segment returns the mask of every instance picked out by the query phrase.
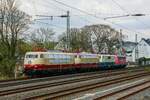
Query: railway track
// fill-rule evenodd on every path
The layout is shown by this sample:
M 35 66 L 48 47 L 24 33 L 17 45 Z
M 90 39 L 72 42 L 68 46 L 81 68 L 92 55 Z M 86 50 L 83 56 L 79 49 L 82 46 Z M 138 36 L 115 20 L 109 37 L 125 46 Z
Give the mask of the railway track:
M 70 75 L 69 80 L 67 76 L 66 79 L 61 79 L 60 75 L 58 78 L 59 79 L 52 78 L 53 81 L 46 83 L 45 82 L 41 84 L 40 82 L 38 85 L 34 85 L 34 84 L 23 87 L 18 87 L 18 86 L 14 88 L 8 89 L 0 90 L 0 98 L 3 97 L 10 96 L 15 96 L 15 94 L 25 93 L 30 92 L 34 90 L 38 90 L 48 88 L 58 87 L 59 89 L 59 86 L 72 84 L 77 83 L 79 83 L 77 87 L 71 86 L 69 87 L 71 88 L 64 88 L 59 90 L 51 91 L 51 93 L 47 93 L 40 95 L 42 94 L 30 96 L 26 97 L 25 95 L 23 99 L 26 98 L 27 100 L 30 99 L 41 99 L 45 98 L 52 99 L 66 95 L 71 94 L 69 93 L 74 93 L 82 91 L 84 91 L 101 86 L 107 86 L 105 85 L 115 84 L 115 82 L 120 82 L 124 81 L 128 79 L 129 80 L 140 77 L 143 77 L 149 75 L 150 73 L 145 71 L 142 69 L 124 69 L 124 72 L 123 70 L 117 71 L 106 71 L 103 73 L 96 74 L 96 73 L 89 75 L 91 74 L 83 73 L 82 75 L 80 74 L 76 75 L 79 76 L 75 78 L 71 78 L 72 75 Z M 101 80 L 101 82 L 97 81 L 98 82 L 93 81 L 93 83 L 87 84 L 81 84 L 81 87 L 80 84 L 82 82 L 91 80 L 95 80 L 97 79 Z M 112 78 L 112 79 L 108 77 L 119 77 L 117 78 Z M 129 74 L 134 74 L 132 75 L 128 75 Z M 126 74 L 128 74 L 127 75 L 123 75 Z M 49 79 L 48 81 L 50 81 Z M 84 75 L 86 76 L 83 76 Z M 108 80 L 105 80 L 106 79 Z
M 50 80 L 50 81 L 54 80 L 58 80 L 61 79 L 74 77 L 85 76 L 89 76 L 93 74 L 102 73 L 113 72 L 124 71 L 141 70 L 141 71 L 145 69 L 141 68 L 127 68 L 125 69 L 112 70 L 102 71 L 92 72 L 84 73 L 80 73 L 76 74 L 66 75 L 54 76 L 50 77 L 36 78 L 24 78 L 16 79 L 4 80 L 0 80 L 0 88 L 11 86 L 15 86 L 25 84 L 35 83 L 41 81 L 39 82 L 44 82 Z
M 121 82 L 134 79 L 141 77 L 149 76 L 150 74 L 150 73 L 141 73 L 139 74 L 131 75 L 117 78 L 105 81 L 92 84 L 84 85 L 85 86 L 80 86 L 68 89 L 59 90 L 60 91 L 52 92 L 47 94 L 35 96 L 27 98 L 26 99 L 26 100 L 30 99 L 31 100 L 41 100 L 46 99 L 51 100 L 59 98 L 72 94 L 78 93 L 92 89 L 102 87 L 109 85 L 115 84 Z
M 128 73 L 129 71 L 122 71 L 116 72 L 116 71 L 114 72 L 109 72 L 109 73 L 107 72 L 98 74 L 94 73 L 94 74 L 92 73 L 89 77 L 88 75 L 90 74 L 85 74 L 88 76 L 81 76 L 83 77 L 77 76 L 79 77 L 63 80 L 65 79 L 57 80 L 52 81 L 54 82 L 49 82 L 41 84 L 42 83 L 35 85 L 36 84 L 30 85 L 30 84 L 24 87 L 19 87 L 17 86 L 16 88 L 0 90 L 0 96 L 8 95 L 22 92 L 33 90 L 44 88 L 49 87 L 61 85 L 66 84 L 78 82 L 82 81 L 86 81 L 87 80 L 101 78 L 107 76 L 107 77 L 110 76 L 120 75 Z M 144 70 L 133 70 L 135 71 L 133 72 L 137 72 L 141 71 L 140 72 Z M 132 71 L 132 70 L 130 71 L 131 73 Z M 83 75 L 85 75 L 84 73 Z
M 113 98 L 115 100 L 123 100 L 124 99 L 125 100 L 131 96 L 135 95 L 135 94 L 144 90 L 150 88 L 150 78 L 149 80 L 143 81 L 140 82 L 139 81 L 133 82 L 134 83 L 135 83 L 134 85 L 126 86 L 125 88 L 119 89 L 117 90 L 102 96 L 98 97 L 95 99 L 93 100 L 111 100 Z M 136 82 L 138 82 L 139 82 L 137 85 Z M 120 86 L 119 86 L 120 88 L 122 87 Z

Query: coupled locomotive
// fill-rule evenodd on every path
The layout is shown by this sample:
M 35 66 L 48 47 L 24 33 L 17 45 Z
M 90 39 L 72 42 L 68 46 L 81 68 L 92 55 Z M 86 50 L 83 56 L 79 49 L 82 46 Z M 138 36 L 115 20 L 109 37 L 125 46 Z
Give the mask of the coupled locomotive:
M 87 70 L 91 70 L 96 69 L 94 70 L 101 69 L 109 69 L 114 68 L 112 69 L 119 68 L 124 68 L 126 65 L 126 57 L 124 56 L 100 54 L 84 53 L 72 53 L 54 52 L 27 52 L 25 56 L 24 63 L 24 72 L 25 74 L 30 76 L 32 75 L 36 75 L 52 73 L 56 73 L 65 71 L 66 72 L 72 71 Z

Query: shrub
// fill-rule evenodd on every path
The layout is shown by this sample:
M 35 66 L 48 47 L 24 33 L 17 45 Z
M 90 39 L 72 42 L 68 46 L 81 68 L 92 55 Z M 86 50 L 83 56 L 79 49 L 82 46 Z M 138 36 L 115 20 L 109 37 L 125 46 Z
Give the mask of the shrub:
M 16 61 L 13 59 L 5 58 L 1 60 L 0 63 L 0 76 L 3 77 L 11 77 L 9 78 L 14 77 L 14 73 L 15 65 Z

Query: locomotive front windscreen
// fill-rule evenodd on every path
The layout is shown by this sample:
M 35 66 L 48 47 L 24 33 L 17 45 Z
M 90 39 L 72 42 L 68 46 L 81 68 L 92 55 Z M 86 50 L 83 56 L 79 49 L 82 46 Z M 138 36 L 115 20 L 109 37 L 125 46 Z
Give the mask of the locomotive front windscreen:
M 30 54 L 26 55 L 26 58 L 38 58 L 38 55 L 36 54 Z

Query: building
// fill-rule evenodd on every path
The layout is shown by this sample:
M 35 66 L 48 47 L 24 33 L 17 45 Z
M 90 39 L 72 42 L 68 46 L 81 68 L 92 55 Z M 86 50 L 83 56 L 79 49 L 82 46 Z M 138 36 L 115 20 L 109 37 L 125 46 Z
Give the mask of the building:
M 146 39 L 142 38 L 140 42 L 137 43 L 133 42 L 124 42 L 123 45 L 124 49 L 125 47 L 127 57 L 127 61 L 130 62 L 134 62 L 137 60 L 135 59 L 144 58 L 142 57 L 146 58 L 150 58 L 150 39 Z
M 123 48 L 124 48 L 126 52 L 127 62 L 133 62 L 133 59 L 132 61 L 133 57 L 132 54 L 134 50 L 134 48 L 135 48 L 137 44 L 135 42 L 125 41 L 127 42 L 123 42 Z

